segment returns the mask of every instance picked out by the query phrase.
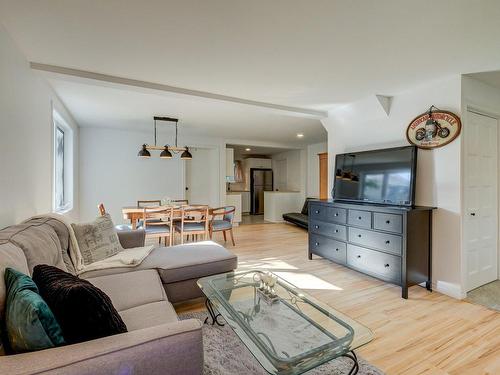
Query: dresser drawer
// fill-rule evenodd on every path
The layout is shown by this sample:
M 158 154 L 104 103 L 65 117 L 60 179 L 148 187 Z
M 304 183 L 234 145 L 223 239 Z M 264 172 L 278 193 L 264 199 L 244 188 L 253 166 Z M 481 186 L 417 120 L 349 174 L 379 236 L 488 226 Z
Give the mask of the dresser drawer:
M 324 235 L 337 239 L 342 240 L 347 240 L 347 230 L 345 226 L 326 222 L 314 221 L 310 221 L 309 228 L 312 233 Z
M 310 220 L 323 220 L 325 217 L 327 209 L 327 207 L 322 205 L 312 203 L 309 203 L 308 215 Z
M 362 227 L 367 228 L 371 228 L 372 221 L 372 217 L 371 212 L 358 210 L 349 210 L 348 215 L 348 224 Z
M 396 255 L 401 255 L 402 249 L 402 237 L 395 235 L 361 229 L 353 227 L 349 227 L 349 242 L 382 250 L 388 252 L 392 253 Z
M 332 207 L 328 207 L 327 210 L 325 219 L 332 222 L 338 223 L 345 224 L 347 220 L 347 210 L 342 208 Z
M 362 272 L 375 276 L 384 280 L 400 284 L 401 282 L 401 258 L 396 256 L 348 244 L 347 247 L 347 264 L 351 267 L 357 269 Z
M 339 263 L 346 264 L 346 243 L 338 241 L 319 235 L 311 234 L 309 237 L 309 251 L 315 254 L 335 261 Z
M 373 215 L 373 228 L 375 229 L 382 230 L 390 232 L 398 233 L 402 233 L 403 219 L 402 215 L 382 213 L 375 212 Z

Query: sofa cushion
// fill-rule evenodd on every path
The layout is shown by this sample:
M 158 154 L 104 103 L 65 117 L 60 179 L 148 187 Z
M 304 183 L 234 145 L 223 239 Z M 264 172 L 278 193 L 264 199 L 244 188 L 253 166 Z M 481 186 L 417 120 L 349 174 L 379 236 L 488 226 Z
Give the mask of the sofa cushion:
M 89 282 L 51 266 L 39 265 L 34 268 L 33 279 L 39 288 L 40 294 L 52 310 L 62 329 L 66 342 L 71 344 L 108 336 L 115 334 L 127 332 L 127 328 L 107 295 Z
M 125 310 L 153 302 L 165 301 L 167 298 L 157 271 L 155 270 L 141 270 L 137 271 L 86 279 L 109 296 L 114 306 L 119 312 Z
M 167 247 L 155 248 L 151 253 L 137 268 L 157 269 L 164 284 L 183 280 L 200 278 L 205 276 L 227 272 L 233 270 L 237 267 L 237 257 L 222 246 L 212 241 L 205 241 Z
M 39 294 L 37 286 L 31 278 L 25 274 L 11 268 L 7 268 L 5 272 L 5 281 L 7 289 L 6 318 L 6 328 L 9 340 L 9 347 L 13 352 L 18 353 L 26 352 L 45 349 L 66 344 L 61 329 L 54 315 L 49 307 Z
M 25 274 L 29 274 L 29 271 L 25 255 L 21 249 L 10 243 L 0 244 L 0 356 L 5 354 L 5 345 L 7 342 L 7 333 L 5 327 L 5 317 L 6 287 L 4 277 L 5 270 L 8 266 Z
M 10 242 L 22 249 L 25 255 L 30 273 L 37 264 L 47 264 L 61 269 L 67 271 L 62 255 L 61 243 L 54 229 L 49 225 L 42 221 L 31 220 L 33 221 L 8 227 L 0 231 L 0 244 Z
M 84 264 L 87 265 L 108 258 L 117 254 L 123 250 L 116 232 L 113 223 L 109 214 L 96 218 L 95 222 L 76 224 L 71 224 L 74 231 L 75 235 Z
M 219 273 L 228 272 L 237 268 L 237 257 L 222 246 L 212 241 L 199 242 L 166 247 L 155 248 L 141 264 L 136 267 L 117 268 L 113 268 L 91 271 L 80 274 L 80 277 L 88 279 L 100 276 L 131 272 L 139 270 L 150 269 L 158 270 L 163 284 L 207 276 Z
M 10 243 L 0 244 L 0 321 L 4 321 L 4 314 L 6 295 L 6 286 L 4 281 L 4 277 L 5 269 L 9 267 L 28 275 L 30 274 L 26 259 L 22 250 L 16 246 Z
M 177 315 L 172 305 L 167 301 L 158 301 L 142 305 L 125 310 L 119 312 L 129 331 L 132 331 L 150 327 L 160 325 L 166 323 L 177 322 L 178 320 Z

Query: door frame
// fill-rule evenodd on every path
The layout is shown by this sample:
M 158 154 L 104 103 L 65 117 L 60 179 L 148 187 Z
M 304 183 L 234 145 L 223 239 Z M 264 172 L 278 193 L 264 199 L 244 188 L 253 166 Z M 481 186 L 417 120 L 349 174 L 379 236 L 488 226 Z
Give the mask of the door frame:
M 461 209 L 461 247 L 460 251 L 461 261 L 461 281 L 462 289 L 461 294 L 464 299 L 468 291 L 468 274 L 467 255 L 465 245 L 465 232 L 466 212 L 467 210 L 465 198 L 465 178 L 466 174 L 465 161 L 465 155 L 466 139 L 468 123 L 468 112 L 470 112 L 497 120 L 497 149 L 500 147 L 500 112 L 496 109 L 488 108 L 473 102 L 469 100 L 462 103 L 463 112 L 461 120 L 463 128 L 461 139 L 461 155 L 460 159 L 461 165 L 461 187 L 460 191 Z M 497 174 L 497 226 L 500 227 L 500 173 Z M 500 279 L 500 229 L 497 232 L 497 279 Z M 500 167 L 500 150 L 497 150 L 497 154 L 498 164 Z

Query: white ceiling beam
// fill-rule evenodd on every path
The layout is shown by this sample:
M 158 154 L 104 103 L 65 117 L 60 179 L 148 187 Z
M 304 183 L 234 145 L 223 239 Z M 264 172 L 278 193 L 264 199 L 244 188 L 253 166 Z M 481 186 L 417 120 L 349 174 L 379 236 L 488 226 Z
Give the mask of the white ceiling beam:
M 207 92 L 182 88 L 151 82 L 143 81 L 121 77 L 98 73 L 76 69 L 34 62 L 30 62 L 30 67 L 35 70 L 53 73 L 61 75 L 69 76 L 121 85 L 166 92 L 184 95 L 234 103 L 252 106 L 285 113 L 285 114 L 318 119 L 322 119 L 328 117 L 328 112 L 304 108 L 288 106 L 239 98 Z

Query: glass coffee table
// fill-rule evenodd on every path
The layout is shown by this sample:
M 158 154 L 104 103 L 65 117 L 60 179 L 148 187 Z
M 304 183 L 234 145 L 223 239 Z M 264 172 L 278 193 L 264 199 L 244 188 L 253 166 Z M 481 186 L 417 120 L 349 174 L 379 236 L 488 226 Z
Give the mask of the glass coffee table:
M 354 350 L 371 341 L 373 337 L 372 332 L 366 327 L 343 314 L 320 302 L 278 276 L 264 271 L 255 270 L 246 272 L 221 274 L 199 279 L 198 284 L 207 298 L 205 303 L 210 316 L 206 318 L 205 323 L 224 325 L 218 320 L 221 315 L 266 371 L 272 374 L 280 374 L 294 375 L 302 373 L 340 356 L 349 357 L 353 362 L 353 366 L 348 374 L 353 375 L 358 372 L 359 366 Z M 263 278 L 273 276 L 275 284 L 272 291 L 267 286 L 267 293 L 263 291 Z

